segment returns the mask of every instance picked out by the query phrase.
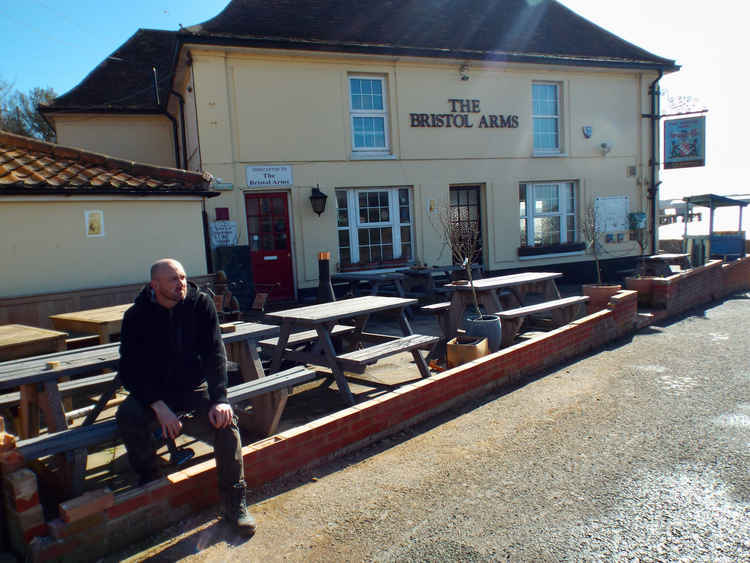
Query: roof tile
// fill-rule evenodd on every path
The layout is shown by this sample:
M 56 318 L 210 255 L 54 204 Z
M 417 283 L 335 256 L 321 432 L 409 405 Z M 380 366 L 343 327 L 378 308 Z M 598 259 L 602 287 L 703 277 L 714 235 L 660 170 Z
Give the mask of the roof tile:
M 26 193 L 60 193 L 73 194 L 77 191 L 90 191 L 93 187 L 100 194 L 126 194 L 130 193 L 162 195 L 167 194 L 192 194 L 210 197 L 217 193 L 210 191 L 211 175 L 117 159 L 106 155 L 53 144 L 13 134 L 0 130 L 0 195 L 18 195 Z

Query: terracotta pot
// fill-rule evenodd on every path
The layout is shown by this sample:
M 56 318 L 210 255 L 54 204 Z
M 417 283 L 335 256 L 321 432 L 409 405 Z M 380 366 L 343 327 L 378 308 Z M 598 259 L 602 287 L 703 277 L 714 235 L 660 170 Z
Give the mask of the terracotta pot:
M 448 369 L 461 364 L 469 362 L 488 354 L 489 350 L 487 338 L 479 338 L 460 335 L 448 341 L 446 345 L 446 362 Z
M 625 280 L 625 287 L 629 290 L 633 290 L 638 292 L 638 301 L 641 306 L 651 306 L 652 302 L 651 298 L 652 294 L 653 278 L 649 277 L 627 277 Z
M 587 313 L 591 314 L 606 308 L 610 298 L 612 296 L 622 289 L 622 286 L 618 284 L 584 284 L 582 287 L 582 291 L 583 295 L 588 296 L 589 300 L 587 304 Z

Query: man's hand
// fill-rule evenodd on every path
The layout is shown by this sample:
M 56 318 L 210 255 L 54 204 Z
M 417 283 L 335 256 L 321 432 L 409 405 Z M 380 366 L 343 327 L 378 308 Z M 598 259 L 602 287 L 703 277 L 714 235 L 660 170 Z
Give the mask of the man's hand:
M 212 406 L 208 414 L 211 424 L 218 429 L 226 427 L 231 424 L 233 416 L 233 411 L 231 405 L 224 403 L 217 403 Z
M 162 400 L 158 400 L 150 405 L 154 411 L 161 428 L 163 436 L 174 439 L 181 433 L 182 427 L 182 423 L 167 405 Z

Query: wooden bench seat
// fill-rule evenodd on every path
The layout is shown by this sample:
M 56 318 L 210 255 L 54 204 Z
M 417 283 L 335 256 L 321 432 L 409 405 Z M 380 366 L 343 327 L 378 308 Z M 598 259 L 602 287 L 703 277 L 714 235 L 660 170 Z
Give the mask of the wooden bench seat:
M 118 438 L 117 420 L 109 419 L 91 424 L 76 427 L 19 441 L 17 445 L 17 451 L 28 462 L 50 455 L 89 449 L 94 446 L 106 443 Z M 303 366 L 296 366 L 285 371 L 230 387 L 227 393 L 230 404 L 236 404 L 264 394 L 295 386 L 325 376 Z M 71 477 L 80 483 L 73 484 L 73 490 L 81 490 L 83 474 Z
M 351 368 L 359 370 L 365 366 L 373 364 L 380 359 L 404 352 L 411 352 L 423 378 L 429 377 L 429 373 L 424 362 L 416 359 L 420 349 L 429 349 L 439 342 L 440 337 L 416 334 L 412 334 L 375 345 L 336 356 L 344 369 Z
M 318 335 L 316 330 L 308 330 L 291 334 L 289 336 L 286 347 L 291 348 L 297 347 L 312 343 L 318 339 Z M 335 325 L 330 332 L 332 337 L 349 334 L 355 331 L 355 327 L 344 325 Z M 258 342 L 259 345 L 264 348 L 272 349 L 278 346 L 279 338 L 275 337 L 273 338 L 265 339 Z
M 551 312 L 553 326 L 558 327 L 568 323 L 575 319 L 583 304 L 589 300 L 589 296 L 575 296 L 557 299 L 495 313 L 501 319 L 502 343 L 503 347 L 511 345 L 515 339 L 525 319 L 531 315 Z

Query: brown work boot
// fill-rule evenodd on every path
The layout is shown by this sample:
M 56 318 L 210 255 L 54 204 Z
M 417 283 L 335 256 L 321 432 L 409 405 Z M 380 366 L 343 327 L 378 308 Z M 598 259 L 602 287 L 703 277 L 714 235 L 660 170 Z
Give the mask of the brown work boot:
M 225 521 L 235 527 L 236 530 L 244 535 L 251 535 L 255 533 L 256 524 L 254 519 L 248 511 L 246 501 L 246 485 L 244 481 L 239 481 L 227 491 L 222 491 L 223 516 Z

